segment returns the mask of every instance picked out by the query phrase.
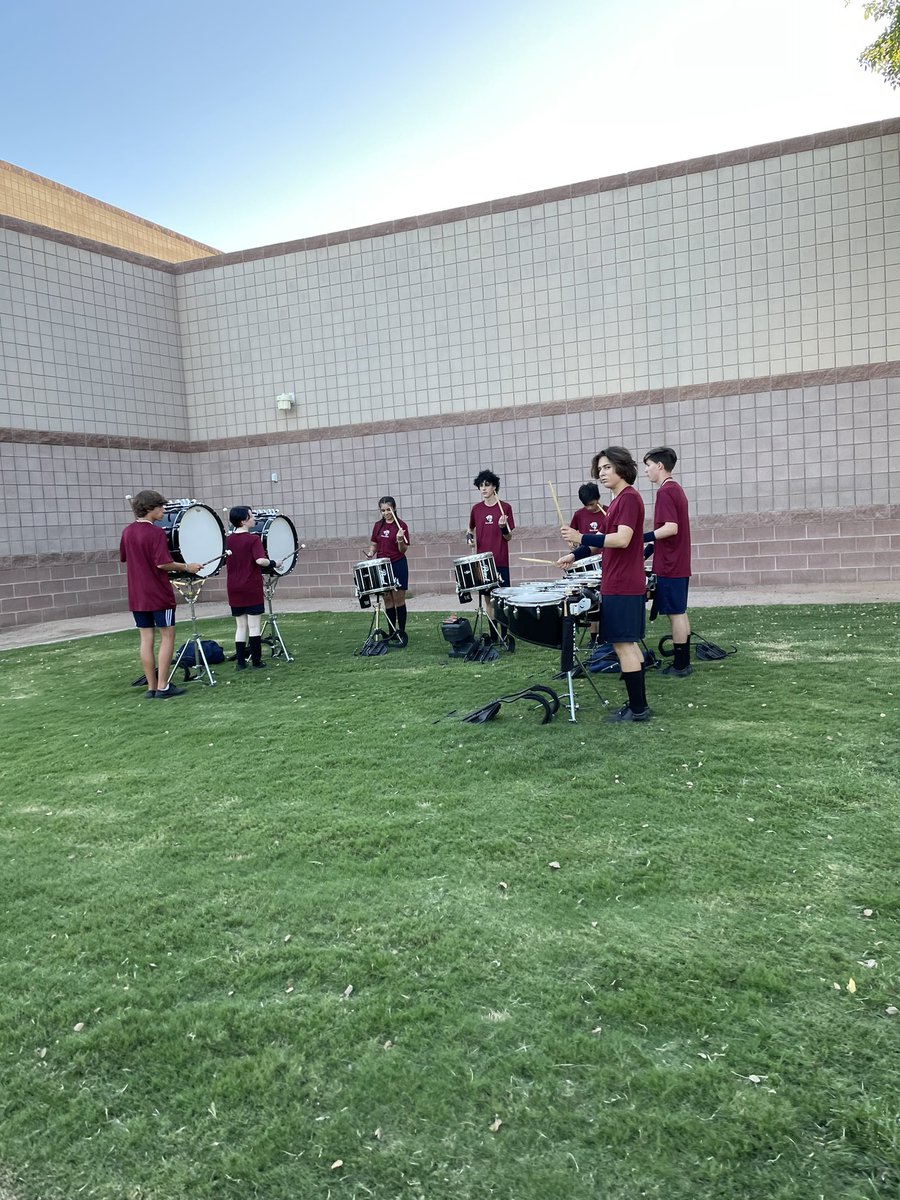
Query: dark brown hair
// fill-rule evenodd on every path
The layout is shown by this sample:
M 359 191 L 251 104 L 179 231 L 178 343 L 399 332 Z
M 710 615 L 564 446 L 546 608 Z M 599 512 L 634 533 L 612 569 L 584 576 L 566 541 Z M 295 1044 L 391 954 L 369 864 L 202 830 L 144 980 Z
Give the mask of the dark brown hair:
M 599 451 L 591 461 L 591 477 L 599 479 L 599 460 L 605 456 L 615 468 L 618 475 L 628 484 L 633 484 L 637 476 L 637 464 L 628 450 L 620 446 L 612 446 Z

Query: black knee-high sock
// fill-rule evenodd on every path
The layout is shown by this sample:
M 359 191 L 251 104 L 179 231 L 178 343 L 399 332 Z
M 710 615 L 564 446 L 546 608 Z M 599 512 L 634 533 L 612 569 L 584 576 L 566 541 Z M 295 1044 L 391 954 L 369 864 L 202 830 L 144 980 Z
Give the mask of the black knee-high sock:
M 397 609 L 394 607 L 385 607 L 385 613 L 388 624 L 389 633 L 391 633 L 397 628 Z
M 628 703 L 633 713 L 640 713 L 646 710 L 647 706 L 645 683 L 643 670 L 629 672 L 622 672 L 621 677 L 626 686 L 628 697 Z
M 690 663 L 690 641 L 682 643 L 673 643 L 674 655 L 673 667 L 677 670 L 685 669 Z
M 247 647 L 246 642 L 235 639 L 236 661 L 241 664 L 246 662 L 247 654 Z
M 249 645 L 251 660 L 255 666 L 261 663 L 261 636 L 249 636 Z
M 400 632 L 405 632 L 407 617 L 407 607 L 405 603 L 396 608 L 398 627 Z

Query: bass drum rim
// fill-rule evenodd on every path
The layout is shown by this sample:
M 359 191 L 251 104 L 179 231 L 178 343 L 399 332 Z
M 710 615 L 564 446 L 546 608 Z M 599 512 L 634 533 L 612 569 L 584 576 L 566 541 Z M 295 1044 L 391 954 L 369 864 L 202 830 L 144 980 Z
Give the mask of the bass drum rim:
M 264 567 L 262 573 L 280 577 L 287 575 L 293 571 L 299 558 L 299 540 L 296 529 L 291 519 L 280 514 L 268 514 L 257 516 L 255 523 L 251 530 L 259 536 L 269 557 L 277 561 L 285 557 L 283 553 L 271 553 L 268 542 L 270 528 L 280 521 L 285 523 L 289 530 L 294 542 L 293 550 L 286 566 L 280 569 Z
M 225 530 L 221 518 L 210 506 L 197 502 L 187 505 L 166 506 L 163 518 L 155 523 L 164 530 L 173 560 L 184 564 L 197 561 L 206 564 L 192 578 L 210 578 L 220 573 L 225 561 Z M 196 551 L 182 548 L 182 543 L 194 538 L 194 530 L 187 527 L 191 520 L 190 513 L 202 512 L 212 518 L 213 526 L 206 521 L 206 528 L 201 538 L 208 536 L 209 544 L 196 546 Z M 218 532 L 219 546 L 212 545 Z

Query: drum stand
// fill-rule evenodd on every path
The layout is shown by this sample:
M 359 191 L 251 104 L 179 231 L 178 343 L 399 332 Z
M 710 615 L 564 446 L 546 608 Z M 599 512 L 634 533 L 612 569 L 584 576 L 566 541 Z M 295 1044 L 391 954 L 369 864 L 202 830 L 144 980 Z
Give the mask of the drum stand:
M 171 668 L 167 684 L 170 684 L 190 644 L 194 644 L 194 661 L 193 668 L 204 672 L 209 686 L 215 686 L 216 682 L 203 649 L 201 637 L 197 626 L 196 603 L 207 577 L 189 576 L 183 579 L 172 579 L 173 586 L 177 588 L 189 604 L 192 629 L 191 636 L 186 640 Z
M 514 652 L 515 643 L 511 636 L 493 617 L 490 610 L 485 602 L 485 595 L 490 596 L 490 589 L 486 591 L 480 589 L 477 593 L 477 600 L 478 608 L 473 621 L 473 637 L 476 643 L 480 640 L 487 639 L 488 643 L 496 649 L 501 648 L 511 653 Z
M 288 651 L 279 629 L 276 615 L 273 610 L 273 603 L 275 591 L 280 577 L 276 573 L 263 576 L 263 583 L 267 607 L 267 613 L 261 629 L 260 639 L 272 647 L 272 658 L 282 657 L 287 662 L 295 661 Z
M 395 625 L 389 616 L 383 602 L 384 593 L 373 594 L 374 599 L 372 620 L 367 638 L 361 647 L 352 653 L 356 656 L 377 656 L 387 653 L 389 640 L 400 635 L 399 627 Z M 380 615 L 384 613 L 387 631 L 382 630 L 380 626 Z M 371 593 L 360 597 L 361 608 L 366 606 L 362 602 L 370 597 Z
M 601 705 L 608 708 L 609 702 L 601 694 L 579 653 L 579 648 L 576 644 L 576 622 L 574 618 L 579 613 L 579 604 L 571 605 L 567 602 L 564 609 L 562 642 L 560 660 L 560 673 L 565 675 L 567 683 L 569 715 L 570 723 L 577 723 L 576 713 L 577 705 L 575 700 L 573 682 L 576 677 L 584 676 L 587 680 Z

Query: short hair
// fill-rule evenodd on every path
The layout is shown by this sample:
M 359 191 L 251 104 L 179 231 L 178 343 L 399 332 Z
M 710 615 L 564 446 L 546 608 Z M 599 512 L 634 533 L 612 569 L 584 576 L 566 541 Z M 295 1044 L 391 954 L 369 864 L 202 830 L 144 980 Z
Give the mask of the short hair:
M 484 484 L 489 484 L 493 486 L 495 490 L 499 490 L 500 484 L 500 478 L 493 472 L 489 470 L 483 470 L 478 473 L 473 482 L 475 487 L 480 487 Z
M 234 530 L 251 515 L 252 510 L 249 506 L 243 505 L 238 505 L 231 508 L 229 512 L 229 521 Z
M 628 484 L 633 484 L 637 476 L 637 464 L 628 450 L 620 446 L 610 446 L 598 452 L 594 457 L 591 464 L 591 477 L 599 479 L 599 460 L 605 456 L 615 468 L 618 475 Z
M 588 503 L 599 501 L 600 497 L 600 493 L 599 488 L 596 483 L 586 483 L 581 485 L 578 491 L 578 496 L 581 503 L 586 506 Z
M 393 496 L 386 495 L 379 498 L 378 503 L 379 511 L 382 505 L 389 505 L 396 517 L 397 513 L 397 506 L 396 501 Z
M 674 450 L 667 446 L 663 446 L 651 450 L 646 453 L 643 458 L 644 465 L 650 461 L 660 464 L 670 474 L 673 470 L 677 461 L 677 455 Z
M 159 493 L 153 490 L 141 490 L 131 498 L 131 507 L 136 518 L 144 518 L 152 510 L 167 503 L 166 499 Z

